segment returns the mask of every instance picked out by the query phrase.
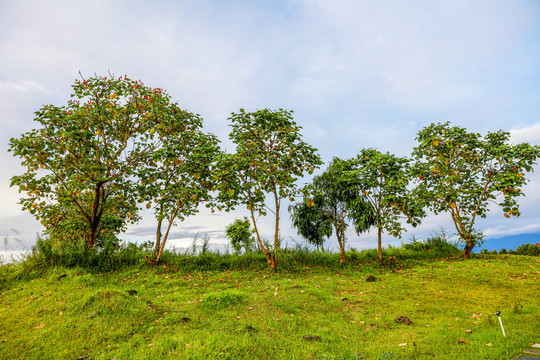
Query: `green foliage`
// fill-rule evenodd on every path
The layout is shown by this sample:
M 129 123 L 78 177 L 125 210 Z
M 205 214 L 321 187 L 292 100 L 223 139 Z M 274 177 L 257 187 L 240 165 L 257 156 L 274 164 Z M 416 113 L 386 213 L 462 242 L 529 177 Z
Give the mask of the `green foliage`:
M 210 198 L 209 191 L 213 188 L 211 166 L 216 156 L 219 152 L 218 141 L 213 135 L 206 134 L 201 131 L 202 121 L 199 116 L 179 109 L 175 105 L 170 116 L 160 119 L 155 133 L 159 138 L 159 143 L 150 155 L 149 159 L 138 167 L 136 174 L 141 181 L 137 188 L 140 198 L 139 202 L 146 202 L 146 209 L 153 207 L 157 222 L 156 237 L 154 251 L 148 262 L 155 264 L 159 262 L 164 250 L 169 233 L 176 220 L 182 221 L 187 217 L 198 212 L 198 205 Z
M 236 154 L 223 154 L 218 161 L 214 176 L 219 194 L 217 206 L 219 210 L 224 207 L 228 210 L 238 205 L 245 205 L 250 212 L 257 240 L 261 249 L 267 257 L 269 265 L 274 269 L 277 265 L 277 257 L 279 237 L 280 211 L 282 199 L 295 197 L 298 191 L 296 184 L 297 179 L 306 173 L 310 173 L 322 163 L 315 149 L 303 141 L 300 132 L 301 127 L 296 124 L 293 120 L 291 112 L 284 110 L 273 111 L 264 109 L 247 114 L 242 108 L 239 113 L 233 113 L 230 118 L 232 130 L 229 136 L 236 146 Z M 266 215 L 268 209 L 275 214 L 274 242 L 273 252 L 265 246 L 260 236 L 256 220 L 261 215 Z M 273 207 L 267 207 L 266 200 L 266 194 L 271 194 L 273 199 Z
M 38 238 L 35 245 L 30 252 L 21 263 L 28 273 L 38 275 L 50 268 L 59 267 L 64 267 L 71 268 L 78 267 L 85 268 L 93 272 L 105 272 L 114 271 L 127 266 L 141 265 L 144 261 L 144 245 L 138 246 L 132 243 L 121 243 L 117 240 L 112 241 L 105 243 L 100 249 L 94 248 L 86 251 L 84 239 L 80 239 L 76 241 L 56 243 L 52 238 Z
M 246 295 L 240 292 L 232 290 L 223 290 L 225 291 L 215 292 L 205 294 L 201 300 L 201 307 L 215 310 L 217 309 L 221 309 L 240 304 L 246 301 Z
M 72 99 L 64 106 L 47 105 L 38 110 L 34 119 L 40 127 L 10 140 L 10 151 L 21 159 L 26 173 L 12 177 L 11 186 L 16 186 L 28 195 L 20 200 L 23 209 L 33 214 L 46 228 L 45 234 L 58 242 L 62 241 L 69 242 L 82 236 L 86 242 L 85 249 L 89 250 L 100 243 L 102 236 L 119 234 L 127 224 L 138 220 L 137 210 L 136 171 L 162 143 L 162 135 L 182 113 L 162 89 L 147 87 L 139 81 L 123 78 L 92 77 L 81 81 L 77 80 L 73 86 Z
M 522 188 L 527 181 L 524 174 L 530 171 L 540 153 L 540 147 L 524 143 L 516 145 L 509 144 L 510 133 L 504 131 L 490 132 L 484 137 L 476 133 L 469 133 L 463 128 L 438 123 L 429 125 L 420 131 L 417 136 L 418 146 L 414 148 L 413 155 L 416 160 L 413 170 L 413 176 L 417 179 L 416 196 L 435 213 L 450 212 L 459 237 L 465 242 L 464 257 L 468 257 L 475 244 L 482 241 L 483 237 L 482 233 L 474 228 L 477 217 L 486 217 L 489 203 L 494 202 L 503 208 L 505 218 L 520 215 L 517 198 L 523 195 Z
M 246 252 L 251 251 L 253 247 L 255 241 L 252 235 L 252 232 L 250 228 L 250 223 L 246 216 L 244 219 L 237 219 L 226 228 L 226 235 L 229 239 L 233 248 L 236 253 L 240 253 L 242 249 Z
M 411 250 L 415 252 L 421 252 L 425 258 L 438 257 L 451 257 L 459 255 L 461 251 L 459 248 L 457 243 L 449 241 L 446 231 L 442 228 L 437 232 L 432 233 L 425 241 L 418 241 L 413 237 L 412 241 L 403 245 L 403 250 Z
M 291 216 L 292 225 L 296 228 L 299 235 L 318 248 L 322 248 L 326 237 L 327 238 L 332 235 L 332 222 L 329 214 L 324 211 L 325 201 L 324 197 L 318 193 L 317 195 L 311 196 L 311 199 L 292 204 L 289 207 L 289 212 Z
M 378 230 L 378 238 L 379 260 L 382 261 L 382 232 L 386 231 L 396 237 L 401 237 L 401 233 L 405 230 L 403 223 L 405 221 L 413 226 L 417 226 L 424 215 L 422 207 L 410 193 L 407 187 L 409 183 L 409 159 L 402 157 L 398 157 L 389 153 L 384 154 L 374 149 L 363 149 L 356 158 L 347 160 L 347 178 L 348 186 L 353 189 L 369 203 L 374 210 L 375 224 Z
M 524 244 L 516 248 L 516 252 L 518 255 L 539 256 L 540 256 L 540 246 L 531 244 Z
M 350 183 L 347 178 L 348 163 L 335 157 L 324 173 L 314 178 L 311 184 L 305 187 L 303 192 L 307 195 L 303 202 L 292 204 L 289 208 L 293 226 L 297 228 L 299 234 L 305 238 L 311 243 L 319 247 L 323 245 L 324 237 L 330 237 L 334 228 L 342 255 L 341 262 L 345 263 L 345 246 L 346 240 L 345 231 L 348 225 L 346 221 L 350 219 L 354 223 L 356 231 L 359 234 L 375 224 L 374 210 L 370 203 L 367 203 Z

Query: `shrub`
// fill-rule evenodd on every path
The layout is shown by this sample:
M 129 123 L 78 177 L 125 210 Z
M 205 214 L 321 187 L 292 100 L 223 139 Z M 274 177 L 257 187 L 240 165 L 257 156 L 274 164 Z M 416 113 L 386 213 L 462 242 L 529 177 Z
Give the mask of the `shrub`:
M 438 232 L 434 232 L 424 241 L 420 241 L 413 236 L 410 243 L 404 244 L 403 249 L 418 253 L 416 257 L 423 257 L 427 258 L 440 257 L 447 257 L 459 255 L 461 251 L 458 246 L 458 243 L 449 241 L 446 231 L 442 227 Z
M 201 301 L 201 307 L 205 308 L 214 309 L 222 309 L 231 306 L 237 305 L 245 302 L 246 295 L 242 293 L 232 290 L 226 290 L 219 292 L 214 292 L 204 295 Z
M 538 256 L 540 256 L 540 246 L 535 245 L 531 244 L 524 244 L 516 248 L 516 253 L 519 255 Z

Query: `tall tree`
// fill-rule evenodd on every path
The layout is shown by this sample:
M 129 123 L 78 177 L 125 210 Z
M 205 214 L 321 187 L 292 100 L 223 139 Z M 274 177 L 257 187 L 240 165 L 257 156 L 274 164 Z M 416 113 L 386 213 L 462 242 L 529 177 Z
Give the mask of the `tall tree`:
M 103 235 L 117 233 L 124 225 L 137 219 L 136 195 L 132 181 L 135 169 L 156 147 L 159 140 L 154 137 L 160 120 L 175 111 L 166 94 L 161 89 L 148 87 L 138 81 L 126 78 L 93 77 L 75 81 L 71 100 L 64 106 L 46 105 L 37 111 L 35 120 L 41 127 L 10 140 L 10 151 L 22 159 L 22 164 L 27 170 L 24 174 L 12 177 L 11 185 L 27 192 L 28 196 L 21 199 L 22 208 L 34 214 L 46 227 L 46 234 L 67 238 L 65 229 L 70 228 L 73 233 L 84 235 L 87 250 L 92 248 Z
M 422 207 L 411 194 L 407 188 L 409 183 L 409 160 L 403 157 L 399 157 L 389 153 L 382 153 L 374 149 L 363 149 L 357 157 L 347 161 L 347 176 L 348 186 L 355 189 L 373 208 L 376 228 L 378 232 L 378 258 L 383 263 L 382 248 L 382 233 L 385 231 L 399 238 L 404 230 L 404 222 L 417 226 L 424 215 Z
M 520 215 L 517 198 L 524 195 L 521 189 L 526 182 L 525 173 L 531 171 L 533 165 L 540 154 L 540 147 L 530 145 L 526 143 L 511 145 L 509 141 L 510 134 L 504 131 L 490 132 L 483 137 L 477 133 L 469 133 L 465 128 L 452 126 L 448 122 L 443 124 L 439 123 L 430 125 L 421 130 L 416 138 L 419 144 L 412 152 L 415 159 L 414 174 L 418 184 L 415 192 L 434 213 L 449 212 L 451 216 L 458 234 L 465 243 L 463 255 L 467 259 L 476 244 L 483 241 L 483 234 L 473 227 L 478 217 L 485 218 L 487 215 L 489 202 L 502 206 L 505 218 Z
M 266 109 L 248 113 L 242 109 L 237 113 L 233 113 L 230 118 L 232 130 L 229 136 L 236 146 L 236 153 L 222 155 L 218 164 L 215 178 L 219 195 L 218 200 L 225 205 L 216 205 L 220 208 L 224 207 L 228 209 L 240 204 L 245 205 L 249 211 L 254 228 L 257 241 L 261 249 L 266 256 L 268 263 L 272 269 L 276 269 L 278 258 L 280 212 L 283 199 L 294 197 L 298 190 L 295 181 L 306 173 L 311 173 L 322 163 L 314 148 L 303 141 L 300 132 L 301 127 L 294 122 L 291 112 L 284 110 L 273 111 Z M 257 217 L 266 215 L 268 210 L 275 215 L 273 247 L 268 246 L 262 241 L 257 221 Z M 273 206 L 267 206 L 266 197 L 270 193 Z
M 345 233 L 348 226 L 347 221 L 353 221 L 357 235 L 375 224 L 374 212 L 371 204 L 365 202 L 362 195 L 357 192 L 347 179 L 347 163 L 335 157 L 324 173 L 314 177 L 312 183 L 305 187 L 305 193 L 310 195 L 304 201 L 291 205 L 289 209 L 291 215 L 293 226 L 297 228 L 299 234 L 315 245 L 321 246 L 324 241 L 324 237 L 330 237 L 334 229 L 340 247 L 341 257 L 340 263 L 346 263 L 346 255 L 345 251 L 346 237 Z
M 157 220 L 156 237 L 154 251 L 151 258 L 147 258 L 148 263 L 157 264 L 160 260 L 172 227 L 176 224 L 176 220 L 182 221 L 187 217 L 198 212 L 198 207 L 201 203 L 210 200 L 210 191 L 213 186 L 211 168 L 216 156 L 219 152 L 218 141 L 214 136 L 201 131 L 202 119 L 197 115 L 184 111 L 177 111 L 173 108 L 173 113 L 160 119 L 160 124 L 156 131 L 160 141 L 159 147 L 151 153 L 147 161 L 139 166 L 136 173 L 141 180 L 137 188 L 140 195 L 140 202 L 146 202 L 146 208 L 154 207 L 154 212 Z

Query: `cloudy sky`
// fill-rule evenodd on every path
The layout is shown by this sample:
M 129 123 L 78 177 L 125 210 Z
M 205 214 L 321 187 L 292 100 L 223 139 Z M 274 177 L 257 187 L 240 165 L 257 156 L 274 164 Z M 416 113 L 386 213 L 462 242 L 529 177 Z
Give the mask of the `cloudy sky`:
M 513 140 L 540 145 L 540 1 L 474 0 L 454 1 L 259 0 L 128 1 L 124 0 L 60 1 L 0 1 L 0 160 L 3 170 L 0 174 L 0 236 L 16 247 L 15 237 L 30 246 L 41 228 L 30 216 L 19 211 L 17 191 L 9 186 L 11 176 L 22 172 L 19 162 L 7 152 L 9 139 L 34 128 L 33 112 L 45 104 L 64 105 L 69 98 L 71 86 L 80 72 L 85 76 L 115 74 L 143 80 L 148 86 L 165 88 L 184 108 L 203 115 L 206 130 L 217 135 L 228 150 L 233 150 L 228 138 L 228 116 L 239 109 L 283 108 L 293 110 L 307 142 L 316 147 L 326 162 L 335 156 L 345 158 L 354 156 L 363 148 L 372 147 L 404 156 L 409 155 L 417 132 L 430 123 L 447 121 L 480 133 L 502 129 L 512 132 Z M 488 240 L 521 234 L 540 234 L 540 169 L 538 165 L 521 201 L 523 216 L 507 221 L 498 208 L 477 226 L 485 231 Z M 188 245 L 196 232 L 210 235 L 215 246 L 223 246 L 224 227 L 236 217 L 247 215 L 243 210 L 229 214 L 212 215 L 204 212 L 177 227 L 171 244 L 179 247 Z M 451 233 L 453 229 L 448 214 L 428 217 L 420 227 L 403 235 L 406 242 L 413 234 L 421 238 L 443 226 Z M 138 241 L 150 239 L 154 232 L 152 215 L 148 214 L 141 224 L 129 230 L 127 238 Z M 365 235 L 349 234 L 350 246 L 357 248 L 375 247 L 375 234 Z M 286 220 L 282 225 L 282 232 L 290 245 L 297 236 Z M 269 221 L 263 227 L 269 239 L 272 230 Z M 388 237 L 387 243 L 400 242 Z

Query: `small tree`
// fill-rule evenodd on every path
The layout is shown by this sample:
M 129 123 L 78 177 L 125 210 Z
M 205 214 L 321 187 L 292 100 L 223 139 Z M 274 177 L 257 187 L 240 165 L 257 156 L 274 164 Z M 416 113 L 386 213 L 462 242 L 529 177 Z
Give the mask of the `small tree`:
M 252 235 L 252 232 L 250 228 L 250 222 L 248 218 L 244 216 L 244 219 L 237 219 L 226 228 L 226 235 L 229 239 L 233 248 L 236 253 L 240 253 L 244 248 L 244 252 L 252 251 L 251 250 L 255 241 Z
M 47 105 L 37 111 L 35 121 L 39 123 L 40 127 L 10 140 L 10 151 L 22 159 L 22 164 L 27 170 L 24 174 L 12 177 L 11 186 L 17 186 L 29 196 L 20 200 L 23 210 L 29 210 L 46 228 L 46 235 L 73 242 L 72 236 L 84 236 L 87 250 L 98 244 L 100 239 L 117 234 L 126 224 L 137 220 L 137 202 L 133 176 L 136 169 L 156 148 L 154 133 L 159 124 L 159 120 L 170 115 L 169 99 L 161 90 L 144 86 L 141 82 L 123 78 L 94 77 L 89 79 L 77 80 L 73 86 L 73 99 L 64 106 Z
M 141 180 L 137 190 L 140 195 L 140 202 L 146 202 L 146 209 L 154 206 L 154 210 L 157 221 L 156 236 L 154 251 L 152 257 L 147 259 L 148 263 L 156 264 L 160 261 L 172 226 L 176 225 L 176 220 L 182 221 L 187 217 L 198 212 L 199 204 L 210 199 L 209 192 L 213 186 L 212 182 L 211 165 L 219 152 L 218 141 L 214 136 L 203 133 L 200 129 L 202 125 L 202 119 L 197 115 L 180 110 L 175 104 L 170 106 L 168 116 L 162 118 L 156 132 L 160 145 L 137 170 L 137 175 Z M 163 234 L 163 225 L 165 229 Z
M 222 205 L 218 204 L 218 208 L 224 207 L 228 210 L 239 204 L 245 205 L 249 211 L 254 228 L 257 241 L 271 268 L 275 269 L 277 265 L 277 256 L 279 245 L 279 235 L 280 213 L 282 199 L 292 198 L 297 194 L 296 180 L 307 172 L 312 173 L 314 169 L 320 165 L 321 161 L 315 149 L 303 141 L 300 132 L 301 128 L 293 121 L 291 112 L 283 110 L 276 111 L 264 110 L 248 113 L 241 109 L 239 113 L 233 113 L 230 118 L 232 130 L 229 137 L 236 145 L 236 154 L 223 154 L 216 168 L 215 179 L 218 184 L 219 195 L 218 199 Z M 275 215 L 274 236 L 273 249 L 265 245 L 261 239 L 257 222 L 257 217 L 266 215 L 268 209 Z M 272 195 L 273 207 L 268 207 L 265 201 L 267 193 Z
M 520 215 L 516 197 L 524 195 L 521 189 L 527 181 L 524 174 L 532 170 L 532 166 L 540 153 L 540 147 L 527 144 L 509 145 L 509 132 L 501 131 L 490 133 L 483 137 L 479 134 L 466 132 L 466 129 L 438 123 L 427 126 L 418 133 L 417 140 L 419 144 L 413 151 L 416 162 L 414 168 L 414 175 L 418 184 L 414 193 L 435 213 L 449 212 L 459 236 L 466 243 L 463 253 L 464 258 L 468 258 L 476 243 L 482 242 L 483 234 L 473 228 L 477 217 L 486 218 L 490 201 L 502 207 L 506 218 Z
M 340 263 L 346 263 L 345 245 L 346 241 L 345 231 L 348 226 L 347 220 L 353 221 L 357 235 L 365 231 L 374 224 L 374 213 L 372 208 L 346 179 L 346 163 L 335 157 L 332 162 L 324 173 L 314 178 L 312 183 L 305 188 L 305 192 L 310 194 L 310 198 L 289 207 L 293 225 L 298 229 L 298 233 L 317 246 L 321 246 L 324 241 L 324 237 L 329 237 L 334 229 L 340 248 L 341 256 Z
M 409 159 L 398 157 L 389 153 L 384 154 L 374 149 L 363 149 L 356 158 L 348 160 L 347 180 L 349 188 L 353 188 L 373 207 L 375 222 L 378 232 L 378 258 L 383 263 L 382 250 L 382 232 L 386 231 L 396 237 L 401 237 L 401 233 L 405 230 L 403 225 L 404 221 L 416 227 L 424 215 L 422 208 L 409 192 L 407 188 L 409 181 L 408 167 Z
M 291 216 L 292 226 L 296 228 L 298 233 L 310 243 L 314 245 L 319 249 L 323 248 L 325 238 L 329 238 L 333 234 L 332 226 L 332 222 L 329 214 L 323 210 L 325 205 L 324 198 L 321 194 L 315 194 L 304 200 L 290 205 L 289 210 Z

